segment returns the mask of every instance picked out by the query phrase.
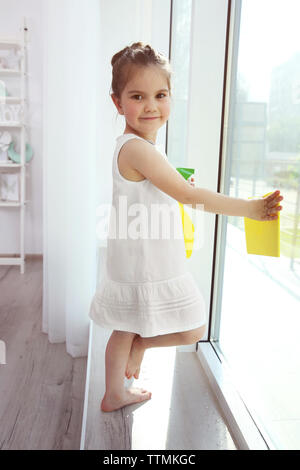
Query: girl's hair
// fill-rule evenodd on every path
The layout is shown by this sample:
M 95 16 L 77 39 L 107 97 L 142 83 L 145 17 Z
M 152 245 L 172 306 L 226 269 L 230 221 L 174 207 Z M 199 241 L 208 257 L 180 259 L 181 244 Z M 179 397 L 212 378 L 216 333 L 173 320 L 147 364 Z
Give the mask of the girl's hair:
M 158 66 L 165 75 L 166 77 L 170 94 L 171 94 L 171 77 L 172 71 L 171 66 L 167 58 L 162 54 L 156 51 L 148 44 L 141 42 L 135 42 L 115 54 L 114 55 L 111 60 L 112 70 L 112 78 L 111 89 L 113 94 L 120 98 L 123 90 L 130 79 L 134 71 L 134 67 L 143 67 L 153 65 Z

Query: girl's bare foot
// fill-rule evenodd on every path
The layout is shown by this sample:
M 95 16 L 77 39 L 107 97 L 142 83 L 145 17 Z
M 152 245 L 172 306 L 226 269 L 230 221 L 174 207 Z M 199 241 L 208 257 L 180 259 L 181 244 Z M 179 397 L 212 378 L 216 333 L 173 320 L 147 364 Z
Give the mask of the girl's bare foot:
M 101 410 L 105 412 L 110 412 L 131 404 L 136 403 L 142 402 L 151 398 L 152 393 L 144 389 L 131 387 L 130 389 L 125 389 L 123 395 L 116 397 L 110 397 L 105 394 L 103 399 L 101 403 Z
M 132 343 L 132 345 L 127 365 L 125 374 L 128 379 L 130 379 L 133 374 L 136 379 L 139 377 L 140 369 L 141 362 L 142 362 L 145 350 L 142 345 L 140 336 L 136 336 Z

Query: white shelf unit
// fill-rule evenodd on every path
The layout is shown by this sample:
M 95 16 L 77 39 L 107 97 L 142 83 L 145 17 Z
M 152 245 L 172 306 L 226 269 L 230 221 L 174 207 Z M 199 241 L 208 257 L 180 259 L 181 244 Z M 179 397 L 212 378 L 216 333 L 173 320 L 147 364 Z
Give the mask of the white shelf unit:
M 2 76 L 21 76 L 21 72 L 16 70 L 10 69 L 6 69 L 0 68 L 0 72 Z
M 29 201 L 25 201 L 26 185 L 26 167 L 30 164 L 25 162 L 26 146 L 25 134 L 27 126 L 25 122 L 26 121 L 27 111 L 26 81 L 27 77 L 27 32 L 26 19 L 23 17 L 23 24 L 18 35 L 14 37 L 6 37 L 0 36 L 0 50 L 7 50 L 15 48 L 20 51 L 20 66 L 18 70 L 0 68 L 0 80 L 5 82 L 4 78 L 19 77 L 20 93 L 20 97 L 15 96 L 9 97 L 0 97 L 0 106 L 3 106 L 3 103 L 7 104 L 18 103 L 22 106 L 22 122 L 0 122 L 0 130 L 7 128 L 18 128 L 20 135 L 20 163 L 7 162 L 0 162 L 0 173 L 5 169 L 16 169 L 20 174 L 19 202 L 12 202 L 0 200 L 0 209 L 5 208 L 18 208 L 20 219 L 20 232 L 19 236 L 20 242 L 20 251 L 19 256 L 11 257 L 0 256 L 0 265 L 19 265 L 21 274 L 25 273 L 25 251 L 24 247 L 25 225 L 25 211 L 26 205 Z

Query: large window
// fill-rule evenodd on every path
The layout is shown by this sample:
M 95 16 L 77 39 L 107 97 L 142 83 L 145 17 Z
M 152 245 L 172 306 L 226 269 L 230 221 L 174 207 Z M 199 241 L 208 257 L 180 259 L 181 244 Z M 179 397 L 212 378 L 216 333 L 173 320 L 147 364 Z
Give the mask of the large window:
M 300 449 L 300 223 L 300 39 L 299 30 L 300 0 L 243 0 L 234 2 L 235 10 L 235 23 L 227 85 L 230 89 L 228 107 L 228 129 L 226 143 L 224 147 L 224 192 L 232 196 L 247 198 L 251 196 L 257 197 L 279 188 L 284 198 L 283 205 L 284 209 L 280 216 L 281 254 L 279 258 L 246 254 L 244 220 L 236 217 L 223 217 L 220 241 L 220 255 L 217 265 L 219 282 L 215 289 L 216 305 L 211 339 L 222 359 L 228 363 L 236 378 L 239 390 L 245 403 L 267 442 L 279 449 Z
M 192 0 L 172 1 L 172 30 L 170 54 L 170 60 L 174 74 L 172 76 L 172 97 L 171 112 L 168 124 L 168 156 L 171 158 L 174 165 L 183 166 L 186 164 L 187 126 L 186 127 L 188 107 L 189 78 L 190 60 L 190 44 L 191 26 Z

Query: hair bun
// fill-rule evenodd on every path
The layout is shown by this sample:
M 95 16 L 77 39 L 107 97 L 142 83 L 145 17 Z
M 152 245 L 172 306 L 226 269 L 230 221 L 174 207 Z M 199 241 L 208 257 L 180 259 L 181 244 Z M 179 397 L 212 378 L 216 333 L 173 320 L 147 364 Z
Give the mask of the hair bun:
M 167 80 L 169 91 L 171 88 L 170 79 L 172 71 L 168 60 L 164 55 L 159 53 L 151 47 L 151 45 L 142 41 L 137 41 L 128 46 L 125 47 L 114 55 L 111 60 L 111 64 L 113 68 L 112 73 L 112 83 L 111 87 L 113 92 L 116 96 L 120 97 L 125 85 L 134 69 L 130 66 L 137 66 L 142 67 L 154 65 L 160 67 Z
M 133 49 L 142 48 L 146 45 L 142 42 L 141 41 L 131 44 L 130 49 Z
M 133 43 L 129 46 L 127 46 L 113 56 L 111 60 L 111 64 L 113 67 L 115 63 L 122 57 L 131 51 L 139 49 L 148 55 L 152 55 L 155 56 L 155 52 L 153 48 L 148 44 L 144 42 L 140 41 Z

